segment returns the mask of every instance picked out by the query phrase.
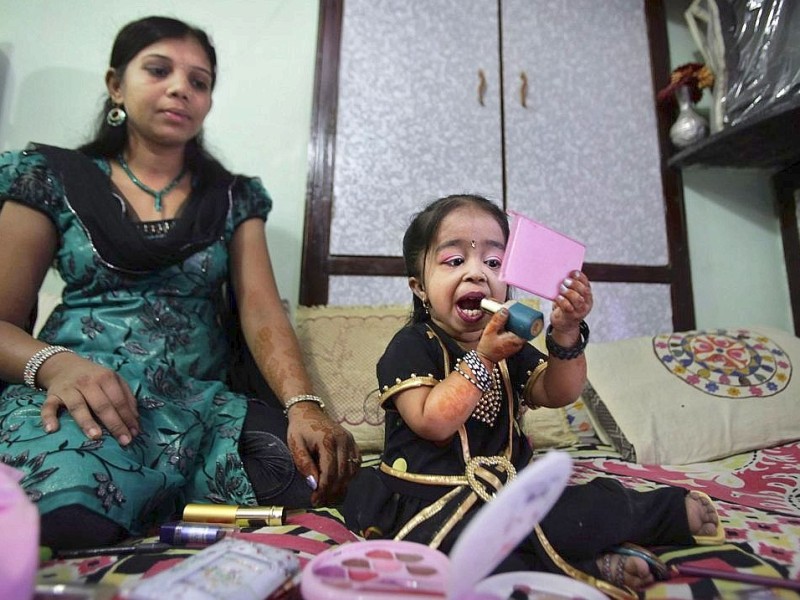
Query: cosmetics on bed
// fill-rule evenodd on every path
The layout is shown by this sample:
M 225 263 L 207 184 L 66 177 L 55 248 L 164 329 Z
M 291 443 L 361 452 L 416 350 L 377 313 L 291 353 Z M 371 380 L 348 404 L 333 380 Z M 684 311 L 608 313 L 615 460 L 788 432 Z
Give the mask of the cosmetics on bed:
M 230 524 L 242 527 L 252 527 L 279 526 L 285 524 L 286 510 L 284 506 L 246 506 L 211 504 L 186 504 L 183 513 L 183 521 L 190 522 Z

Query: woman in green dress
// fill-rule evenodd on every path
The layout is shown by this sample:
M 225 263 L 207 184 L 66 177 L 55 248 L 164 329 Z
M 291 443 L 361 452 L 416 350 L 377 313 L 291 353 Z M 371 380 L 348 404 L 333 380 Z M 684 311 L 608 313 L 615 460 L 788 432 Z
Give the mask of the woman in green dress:
M 0 394 L 0 460 L 24 472 L 23 489 L 37 502 L 42 519 L 42 544 L 60 548 L 111 543 L 125 536 L 145 533 L 155 522 L 178 515 L 184 503 L 319 505 L 339 499 L 361 461 L 353 438 L 325 414 L 323 401 L 314 395 L 291 323 L 282 306 L 271 267 L 264 226 L 272 201 L 259 180 L 230 173 L 203 149 L 200 136 L 216 79 L 216 52 L 205 33 L 173 18 L 150 17 L 127 24 L 116 37 L 106 78 L 108 96 L 95 139 L 76 151 L 35 144 L 0 156 L 0 379 L 7 384 Z M 234 312 L 255 365 L 269 386 L 271 398 L 252 398 L 231 388 L 231 340 L 239 334 L 224 317 Z M 29 319 L 48 268 L 54 264 L 65 283 L 62 301 L 45 323 L 37 339 L 29 335 Z

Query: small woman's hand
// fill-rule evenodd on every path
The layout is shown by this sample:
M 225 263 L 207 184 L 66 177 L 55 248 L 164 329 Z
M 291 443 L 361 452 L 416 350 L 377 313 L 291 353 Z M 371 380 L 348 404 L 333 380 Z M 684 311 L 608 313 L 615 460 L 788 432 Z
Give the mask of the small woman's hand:
M 555 331 L 578 331 L 579 324 L 591 311 L 593 304 L 593 297 L 590 282 L 584 273 L 579 271 L 573 271 L 563 282 L 560 287 L 560 295 L 554 300 L 553 309 L 551 313 L 550 320 Z
M 351 434 L 325 414 L 319 406 L 312 402 L 301 402 L 293 405 L 288 412 L 289 422 L 287 436 L 288 445 L 298 470 L 307 478 L 312 477 L 317 486 L 310 497 L 314 506 L 321 506 L 335 503 L 343 498 L 346 491 L 347 484 L 358 471 L 361 463 L 361 454 Z
M 96 440 L 102 436 L 101 424 L 125 447 L 140 432 L 139 417 L 136 400 L 126 382 L 115 372 L 72 353 L 59 353 L 46 360 L 37 373 L 37 380 L 47 389 L 47 395 L 41 410 L 42 423 L 46 432 L 50 433 L 58 430 L 60 426 L 58 415 L 61 408 L 66 408 L 72 417 L 88 438 Z

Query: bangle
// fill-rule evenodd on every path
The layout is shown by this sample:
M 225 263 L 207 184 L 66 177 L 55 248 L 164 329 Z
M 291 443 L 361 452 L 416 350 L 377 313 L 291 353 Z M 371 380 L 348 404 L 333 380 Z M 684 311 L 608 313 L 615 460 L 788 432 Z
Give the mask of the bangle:
M 461 362 L 459 361 L 454 368 L 454 371 L 458 373 L 462 376 L 474 386 L 482 393 L 485 393 L 487 390 L 482 387 L 480 383 L 469 374 L 461 368 Z
M 578 357 L 583 353 L 589 339 L 589 328 L 585 321 L 581 320 L 579 328 L 580 334 L 580 338 L 576 344 L 570 348 L 566 348 L 556 343 L 552 337 L 553 328 L 551 323 L 547 329 L 545 339 L 546 347 L 550 356 L 563 360 L 570 360 Z
M 479 389 L 484 392 L 492 389 L 494 383 L 491 374 L 480 358 L 476 350 L 471 350 L 462 357 L 463 362 L 467 364 L 476 380 L 477 380 Z
M 41 391 L 46 391 L 36 385 L 36 376 L 38 371 L 45 361 L 54 355 L 63 352 L 67 352 L 71 353 L 74 351 L 62 346 L 47 346 L 34 354 L 27 362 L 24 368 L 23 375 L 23 382 L 29 387 Z
M 321 409 L 325 409 L 325 405 L 321 398 L 318 396 L 310 394 L 304 394 L 291 397 L 286 402 L 284 406 L 284 414 L 288 416 L 288 412 L 290 408 L 296 404 L 303 402 L 313 402 L 317 404 Z

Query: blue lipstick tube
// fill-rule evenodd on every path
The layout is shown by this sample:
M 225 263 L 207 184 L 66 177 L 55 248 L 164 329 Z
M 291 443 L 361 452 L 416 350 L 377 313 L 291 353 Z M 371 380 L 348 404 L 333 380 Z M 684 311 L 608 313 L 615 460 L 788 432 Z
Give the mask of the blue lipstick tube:
M 544 318 L 543 313 L 517 301 L 513 300 L 503 303 L 488 298 L 481 299 L 481 308 L 485 311 L 493 314 L 505 307 L 509 313 L 509 317 L 506 326 L 507 330 L 526 340 L 531 340 L 541 333 L 544 327 Z

